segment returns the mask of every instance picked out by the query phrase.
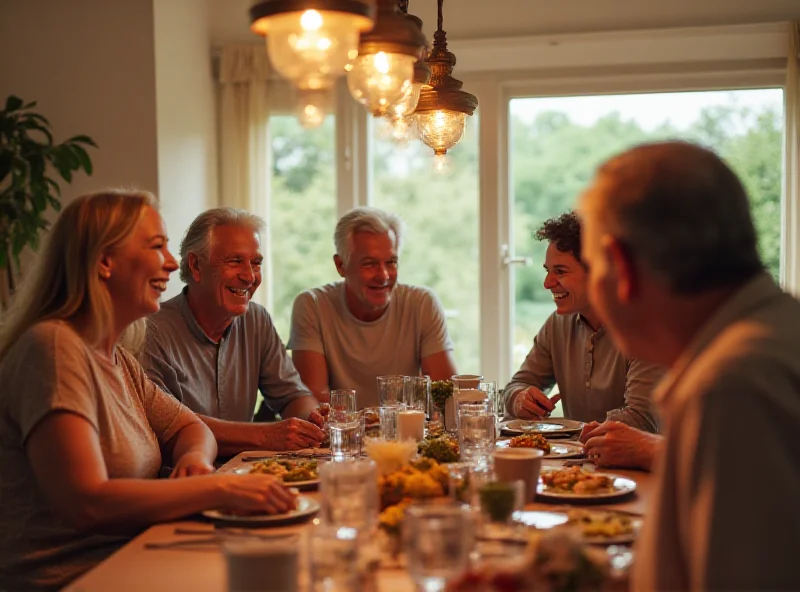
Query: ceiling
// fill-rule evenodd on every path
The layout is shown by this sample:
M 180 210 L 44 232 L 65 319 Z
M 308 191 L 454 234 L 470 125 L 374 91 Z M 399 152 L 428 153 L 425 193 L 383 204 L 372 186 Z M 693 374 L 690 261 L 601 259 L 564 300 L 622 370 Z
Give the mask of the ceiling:
M 545 34 L 737 24 L 800 20 L 800 0 L 487 0 L 447 0 L 444 4 L 444 27 L 450 39 L 464 40 L 469 39 Z M 249 31 L 248 9 L 254 0 L 211 0 L 211 38 L 215 45 L 233 42 L 253 42 L 258 38 Z M 409 11 L 423 19 L 425 34 L 431 37 L 436 25 L 436 0 L 409 0 Z

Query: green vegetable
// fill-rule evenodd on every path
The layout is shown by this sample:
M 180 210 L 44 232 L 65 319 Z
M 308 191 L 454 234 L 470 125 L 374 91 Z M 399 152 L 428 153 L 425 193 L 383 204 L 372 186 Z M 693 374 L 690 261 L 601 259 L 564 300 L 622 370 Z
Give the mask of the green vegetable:
M 446 401 L 453 395 L 453 386 L 451 380 L 443 380 L 441 381 L 433 381 L 431 384 L 431 398 L 436 408 L 443 412 L 444 412 Z
M 424 440 L 418 445 L 418 452 L 424 457 L 431 458 L 440 463 L 458 462 L 460 454 L 458 443 L 455 439 L 447 435 Z

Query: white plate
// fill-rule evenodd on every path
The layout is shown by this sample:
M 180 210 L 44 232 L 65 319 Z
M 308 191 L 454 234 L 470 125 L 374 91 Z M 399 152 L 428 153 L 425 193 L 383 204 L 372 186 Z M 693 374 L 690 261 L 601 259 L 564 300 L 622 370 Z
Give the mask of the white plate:
M 540 529 L 548 529 L 557 526 L 563 525 L 568 523 L 568 514 L 559 512 L 529 511 L 515 512 L 514 519 L 527 525 Z M 632 532 L 613 536 L 588 535 L 581 533 L 582 540 L 586 543 L 607 545 L 618 544 L 628 544 L 633 542 L 638 534 L 642 524 L 642 518 L 638 516 L 628 515 L 631 519 L 632 523 Z M 597 510 L 596 512 L 600 514 L 611 514 L 615 512 L 608 510 Z M 580 524 L 575 526 L 580 529 Z
M 284 486 L 305 490 L 312 489 L 318 486 L 320 482 L 319 478 L 310 480 L 290 482 L 284 482 Z M 250 463 L 250 464 L 237 467 L 231 471 L 238 474 L 246 474 L 251 473 L 254 463 Z
M 550 419 L 527 420 L 517 419 L 508 421 L 501 423 L 502 430 L 515 435 L 524 434 L 541 434 L 545 436 L 561 436 L 579 433 L 584 424 L 583 422 L 562 418 L 548 418 Z
M 560 458 L 572 458 L 581 457 L 584 453 L 584 446 L 578 442 L 566 441 L 548 441 L 551 451 L 541 458 L 547 459 Z M 496 443 L 496 447 L 506 448 L 510 447 L 510 440 L 503 440 Z
M 540 479 L 537 489 L 537 493 L 539 497 L 545 500 L 553 500 L 571 502 L 587 500 L 614 499 L 623 497 L 636 490 L 636 483 L 631 479 L 617 475 L 608 473 L 594 472 L 593 475 L 602 475 L 611 478 L 613 490 L 591 493 L 579 494 L 568 492 L 563 492 L 548 490 Z
M 287 513 L 271 515 L 267 514 L 241 515 L 229 514 L 221 512 L 217 510 L 209 510 L 202 512 L 202 515 L 214 521 L 240 525 L 267 526 L 278 525 L 297 521 L 305 517 L 309 517 L 315 513 L 321 508 L 319 504 L 316 500 L 302 495 L 297 498 L 297 508 Z

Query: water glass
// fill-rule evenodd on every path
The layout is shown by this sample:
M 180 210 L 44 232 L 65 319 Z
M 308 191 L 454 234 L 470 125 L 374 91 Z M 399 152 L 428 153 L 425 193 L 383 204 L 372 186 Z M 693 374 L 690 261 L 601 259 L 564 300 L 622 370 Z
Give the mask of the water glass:
M 497 388 L 497 383 L 494 381 L 481 381 L 478 385 L 477 389 L 485 394 L 486 399 L 489 403 L 492 411 L 496 419 L 496 429 L 499 431 L 500 422 L 504 419 L 504 402 Z
M 359 558 L 358 531 L 353 528 L 324 524 L 318 524 L 310 530 L 308 540 L 309 560 L 312 588 L 312 592 L 350 592 L 359 588 L 359 581 L 358 556 Z M 263 590 L 280 588 L 265 588 Z
M 240 536 L 223 537 L 221 545 L 227 568 L 228 590 L 232 592 L 255 592 L 270 589 L 294 592 L 298 591 L 299 561 L 299 537 L 295 536 L 289 537 L 281 536 L 269 539 Z
M 380 405 L 381 407 L 402 405 L 404 397 L 405 383 L 409 377 L 398 375 L 377 376 L 377 381 Z
M 470 476 L 471 464 L 463 462 L 456 463 L 448 463 L 444 465 L 447 469 L 448 473 L 448 489 L 450 498 L 455 502 L 466 504 L 470 504 Z
M 488 460 L 495 447 L 495 417 L 487 403 L 478 404 L 463 404 L 458 407 L 458 434 L 461 457 L 462 461 L 481 463 Z
M 453 386 L 453 393 L 452 398 L 454 402 L 455 425 L 458 430 L 459 425 L 458 422 L 459 407 L 464 404 L 472 404 L 481 403 L 486 401 L 487 394 L 478 388 L 483 377 L 479 375 L 454 375 L 451 379 Z
M 377 523 L 379 502 L 377 483 L 377 468 L 374 461 L 367 459 L 362 460 L 321 464 L 319 471 L 320 479 L 321 517 L 324 523 L 340 527 L 354 528 L 363 533 L 369 533 Z
M 336 461 L 341 461 L 360 458 L 361 454 L 365 430 L 365 416 L 363 411 L 332 411 L 328 425 L 330 440 L 331 460 Z
M 469 557 L 474 545 L 474 531 L 469 511 L 459 504 L 436 504 L 434 505 L 413 505 L 407 509 L 403 531 L 409 571 L 412 578 L 420 590 L 427 592 L 436 592 L 444 590 L 447 582 L 460 575 L 468 567 Z
M 395 405 L 393 406 L 383 406 L 379 408 L 380 426 L 380 437 L 387 441 L 392 441 L 397 440 L 397 412 L 403 408 L 399 405 Z
M 348 411 L 353 412 L 357 410 L 357 406 L 356 391 L 353 389 L 335 389 L 330 392 L 330 403 L 331 411 Z
M 415 376 L 408 377 L 405 383 L 404 402 L 407 409 L 413 409 L 422 411 L 427 414 L 429 413 L 431 384 L 430 376 Z

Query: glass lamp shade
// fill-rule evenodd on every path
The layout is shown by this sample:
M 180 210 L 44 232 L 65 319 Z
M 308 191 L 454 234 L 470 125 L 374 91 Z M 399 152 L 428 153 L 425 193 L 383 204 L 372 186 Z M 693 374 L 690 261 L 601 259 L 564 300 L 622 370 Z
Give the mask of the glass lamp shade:
M 327 89 L 322 90 L 300 90 L 297 94 L 297 100 L 296 117 L 303 128 L 308 129 L 319 127 L 323 122 L 331 108 L 332 98 L 332 91 Z
M 436 155 L 442 155 L 459 142 L 464 133 L 467 114 L 450 110 L 445 109 L 424 112 L 416 114 L 417 125 L 420 138 L 424 143 L 433 149 Z
M 266 33 L 268 54 L 275 69 L 301 89 L 315 89 L 330 88 L 336 78 L 342 74 L 351 57 L 358 51 L 360 31 L 369 28 L 372 23 L 367 17 L 347 13 L 312 9 L 301 12 L 292 12 L 277 14 L 264 19 L 260 30 Z
M 372 54 L 360 55 L 353 61 L 352 68 L 347 73 L 347 81 L 350 92 L 354 99 L 366 107 L 374 116 L 382 116 L 389 112 L 391 107 L 411 92 L 411 82 L 413 78 L 415 57 L 408 55 L 383 52 L 378 52 Z

